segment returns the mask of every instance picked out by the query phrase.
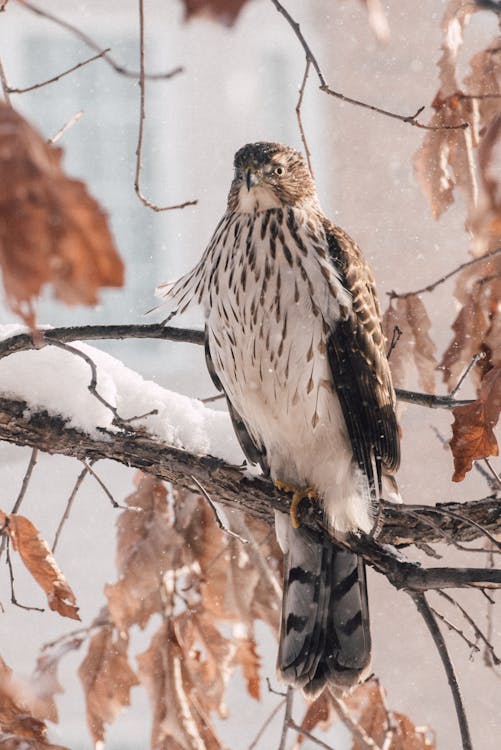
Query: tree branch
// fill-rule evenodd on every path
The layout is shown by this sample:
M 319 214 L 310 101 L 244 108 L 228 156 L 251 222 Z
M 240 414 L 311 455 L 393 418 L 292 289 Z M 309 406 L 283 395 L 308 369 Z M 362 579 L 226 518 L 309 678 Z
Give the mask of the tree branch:
M 277 490 L 268 478 L 252 477 L 242 471 L 241 467 L 233 466 L 211 456 L 200 456 L 163 444 L 143 431 L 134 432 L 122 430 L 112 432 L 101 429 L 93 436 L 71 427 L 61 417 L 35 410 L 23 401 L 0 398 L 0 439 L 17 445 L 35 447 L 48 453 L 70 456 L 86 462 L 108 459 L 139 469 L 194 491 L 199 492 L 195 479 L 205 488 L 214 501 L 257 517 L 272 525 L 274 521 L 274 509 L 289 514 L 291 499 Z M 383 527 L 377 541 L 365 536 L 340 542 L 362 556 L 372 566 L 387 577 L 395 587 L 419 592 L 429 589 L 460 587 L 501 587 L 501 571 L 489 568 L 425 568 L 403 557 L 392 545 L 406 545 L 418 542 L 443 542 L 443 537 L 425 521 L 428 513 L 433 513 L 435 521 L 439 510 L 440 528 L 453 533 L 455 539 L 470 540 L 482 536 L 483 530 L 499 530 L 501 526 L 501 506 L 494 496 L 476 502 L 461 504 L 444 504 L 430 507 L 413 505 L 411 514 L 406 514 L 405 507 L 383 502 Z M 300 522 L 321 535 L 326 533 L 320 511 L 311 503 L 305 503 Z
M 35 343 L 31 333 L 20 333 L 0 341 L 0 359 L 15 353 L 39 348 L 44 339 L 48 342 L 54 341 L 65 343 L 81 340 L 98 340 L 147 338 L 194 344 L 204 346 L 204 331 L 197 329 L 185 329 L 156 323 L 152 324 L 85 325 L 81 326 L 41 329 L 37 330 L 37 337 Z M 452 398 L 448 395 L 435 395 L 396 389 L 397 398 L 402 401 L 431 408 L 439 408 L 452 409 L 458 406 L 469 404 L 472 400 L 459 400 Z

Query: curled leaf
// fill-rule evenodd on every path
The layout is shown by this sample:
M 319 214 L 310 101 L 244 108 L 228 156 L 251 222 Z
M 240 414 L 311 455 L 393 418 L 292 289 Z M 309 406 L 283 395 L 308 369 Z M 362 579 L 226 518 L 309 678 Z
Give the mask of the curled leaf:
M 95 743 L 104 741 L 105 733 L 105 724 L 111 724 L 123 707 L 130 705 L 130 689 L 139 683 L 137 678 L 129 664 L 127 657 L 127 640 L 119 637 L 114 640 L 114 628 L 105 626 L 90 641 L 87 655 L 79 669 L 79 675 L 84 688 L 87 712 L 87 720 L 90 732 Z
M 39 530 L 30 520 L 23 516 L 15 514 L 7 514 L 0 510 L 0 526 L 5 528 L 14 548 L 19 554 L 25 566 L 46 594 L 50 609 L 54 610 L 63 616 L 79 620 L 78 609 L 75 596 L 54 558 L 46 541 L 39 536 Z
M 219 22 L 227 26 L 233 25 L 247 0 L 183 0 L 185 11 L 185 18 L 188 20 L 193 17 L 205 17 Z
M 2 179 L 0 186 L 0 263 L 7 300 L 11 308 L 22 316 L 28 324 L 34 325 L 33 301 L 40 293 L 45 284 L 51 283 L 56 297 L 68 304 L 96 304 L 98 289 L 103 286 L 121 286 L 123 282 L 123 265 L 114 245 L 105 214 L 88 192 L 83 182 L 66 177 L 60 166 L 62 150 L 46 143 L 42 136 L 12 108 L 0 102 L 0 168 Z
M 478 399 L 471 404 L 457 407 L 453 410 L 454 420 L 452 427 L 453 434 L 450 445 L 454 460 L 454 472 L 452 480 L 458 482 L 463 480 L 467 472 L 471 470 L 474 461 L 491 456 L 497 456 L 499 452 L 497 440 L 493 430 L 497 423 L 501 408 L 501 367 L 494 367 L 483 379 Z

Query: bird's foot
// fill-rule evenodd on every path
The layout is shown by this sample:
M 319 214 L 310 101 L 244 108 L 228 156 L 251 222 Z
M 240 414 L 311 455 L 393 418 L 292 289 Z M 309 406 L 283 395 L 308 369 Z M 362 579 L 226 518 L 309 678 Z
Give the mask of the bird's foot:
M 298 515 L 299 506 L 302 500 L 306 498 L 312 500 L 317 498 L 317 494 L 314 488 L 310 486 L 310 487 L 299 489 L 294 485 L 275 479 L 274 484 L 277 489 L 292 494 L 292 500 L 290 508 L 291 525 L 296 529 L 300 527 L 300 521 Z

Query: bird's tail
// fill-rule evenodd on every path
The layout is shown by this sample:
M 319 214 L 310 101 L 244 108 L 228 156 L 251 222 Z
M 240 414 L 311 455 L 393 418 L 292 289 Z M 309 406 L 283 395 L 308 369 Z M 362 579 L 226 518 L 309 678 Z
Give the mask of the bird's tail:
M 289 520 L 280 519 L 279 537 L 285 553 L 285 567 L 281 627 L 278 657 L 278 670 L 285 681 L 301 687 L 306 696 L 315 697 L 327 683 L 335 690 L 343 691 L 358 683 L 367 673 L 370 665 L 371 647 L 365 568 L 358 556 L 343 549 L 305 528 L 293 529 Z

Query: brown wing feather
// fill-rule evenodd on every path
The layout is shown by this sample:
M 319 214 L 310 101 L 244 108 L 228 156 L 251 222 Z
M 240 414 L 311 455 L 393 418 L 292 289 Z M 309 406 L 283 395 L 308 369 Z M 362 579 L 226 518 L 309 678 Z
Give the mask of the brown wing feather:
M 328 340 L 328 355 L 334 383 L 341 405 L 356 458 L 373 485 L 374 481 L 373 460 L 376 466 L 378 484 L 380 489 L 382 467 L 390 474 L 398 469 L 400 458 L 399 436 L 395 410 L 395 398 L 386 351 L 386 344 L 381 325 L 381 315 L 373 275 L 356 244 L 344 231 L 326 221 L 325 226 L 330 256 L 341 278 L 343 285 L 350 291 L 352 298 L 352 309 L 337 323 Z

